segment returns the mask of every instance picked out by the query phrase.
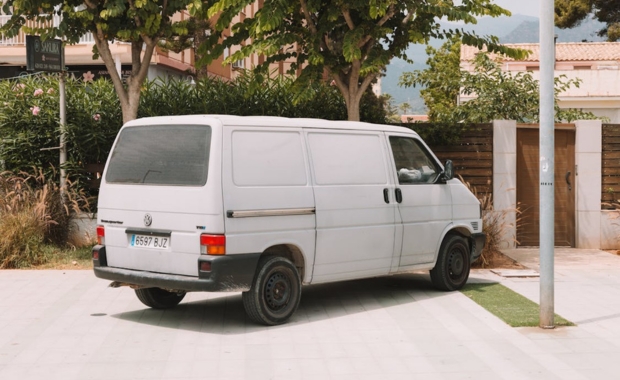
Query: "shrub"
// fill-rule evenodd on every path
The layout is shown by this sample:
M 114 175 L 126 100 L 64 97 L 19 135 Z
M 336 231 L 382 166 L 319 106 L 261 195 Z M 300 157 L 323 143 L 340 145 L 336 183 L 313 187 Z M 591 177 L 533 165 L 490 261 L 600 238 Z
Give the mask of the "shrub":
M 477 198 L 481 202 L 483 230 L 486 236 L 486 242 L 480 257 L 476 260 L 472 266 L 484 268 L 497 266 L 495 262 L 502 256 L 500 248 L 509 231 L 513 230 L 521 221 L 520 217 L 521 211 L 518 207 L 511 209 L 500 210 L 498 211 L 494 210 L 492 193 L 478 194 L 474 186 L 473 187 L 461 177 L 460 179 Z M 514 224 L 507 221 L 509 214 L 516 213 L 516 223 Z
M 145 117 L 168 115 L 200 114 L 265 115 L 272 116 L 322 118 L 334 120 L 342 120 L 347 118 L 345 102 L 339 91 L 334 87 L 322 82 L 314 83 L 304 91 L 304 96 L 296 104 L 292 78 L 283 77 L 267 79 L 245 72 L 234 80 L 228 81 L 212 78 L 201 79 L 194 87 L 187 80 L 167 79 L 144 82 L 138 116 Z M 33 167 L 41 169 L 46 178 L 58 181 L 58 164 L 59 126 L 59 108 L 58 79 L 56 75 L 43 75 L 11 80 L 0 80 L 0 137 L 0 166 L 15 173 L 28 172 L 34 175 Z M 75 188 L 83 191 L 91 197 L 91 207 L 96 206 L 97 187 L 93 185 L 98 179 L 84 169 L 93 164 L 104 165 L 116 135 L 122 124 L 122 115 L 119 102 L 112 83 L 102 78 L 90 83 L 70 77 L 66 82 L 66 128 L 67 162 L 64 167 Z M 368 91 L 363 97 L 360 108 L 362 121 L 383 123 L 387 120 L 382 104 L 372 92 Z
M 65 201 L 61 200 L 59 187 L 53 182 L 46 180 L 43 174 L 41 170 L 37 176 L 24 173 L 18 175 L 8 172 L 0 173 L 0 268 L 16 268 L 34 265 L 40 265 L 46 261 L 45 244 L 64 245 L 67 239 L 71 217 L 79 211 L 78 200 L 81 196 L 70 190 L 66 192 Z

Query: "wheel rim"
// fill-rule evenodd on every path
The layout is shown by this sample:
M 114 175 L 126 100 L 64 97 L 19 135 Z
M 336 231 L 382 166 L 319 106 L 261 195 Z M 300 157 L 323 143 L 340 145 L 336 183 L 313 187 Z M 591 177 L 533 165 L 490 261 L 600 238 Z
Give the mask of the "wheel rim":
M 268 280 L 265 287 L 265 297 L 267 306 L 272 310 L 277 311 L 286 307 L 289 301 L 291 293 L 291 284 L 288 278 L 282 273 L 278 272 L 271 275 Z
M 461 247 L 454 247 L 450 252 L 447 269 L 448 275 L 452 281 L 457 282 L 461 281 L 467 273 L 466 268 L 466 254 L 465 250 Z

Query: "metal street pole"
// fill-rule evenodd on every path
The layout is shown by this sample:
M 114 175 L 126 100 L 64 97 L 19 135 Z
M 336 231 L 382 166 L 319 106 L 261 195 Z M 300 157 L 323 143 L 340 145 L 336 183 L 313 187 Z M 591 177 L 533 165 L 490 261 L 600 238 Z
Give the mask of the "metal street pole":
M 60 71 L 59 79 L 60 113 L 60 158 L 59 162 L 60 166 L 60 192 L 63 203 L 65 199 L 66 183 L 66 171 L 64 167 L 67 158 L 66 141 L 65 143 L 66 135 L 65 129 L 66 127 L 66 107 L 65 84 L 66 71 Z
M 540 221 L 540 328 L 554 328 L 554 68 L 555 64 L 554 27 L 554 0 L 541 0 L 540 27 L 540 115 L 540 195 L 539 199 Z

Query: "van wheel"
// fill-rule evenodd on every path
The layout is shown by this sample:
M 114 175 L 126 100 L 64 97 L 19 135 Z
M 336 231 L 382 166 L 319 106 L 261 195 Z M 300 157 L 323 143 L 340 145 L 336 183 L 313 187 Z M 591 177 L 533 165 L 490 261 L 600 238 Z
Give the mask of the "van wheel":
M 267 325 L 275 325 L 284 323 L 291 317 L 299 305 L 301 293 L 301 281 L 296 267 L 287 259 L 280 257 L 264 257 L 259 261 L 258 270 L 249 291 L 243 292 L 242 297 L 244 308 L 249 318 L 255 322 Z
M 171 308 L 179 304 L 185 296 L 186 292 L 172 292 L 159 288 L 143 288 L 134 290 L 139 300 L 146 306 L 157 309 L 164 309 Z
M 470 260 L 469 247 L 466 240 L 459 235 L 448 235 L 442 243 L 436 265 L 430 272 L 430 276 L 433 284 L 438 290 L 451 291 L 461 289 L 467 281 L 470 271 Z

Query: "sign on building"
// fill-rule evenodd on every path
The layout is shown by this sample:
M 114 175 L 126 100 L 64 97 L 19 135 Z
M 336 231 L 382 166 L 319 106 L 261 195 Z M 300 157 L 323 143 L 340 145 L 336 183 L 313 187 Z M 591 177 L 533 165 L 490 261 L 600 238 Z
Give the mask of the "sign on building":
M 32 71 L 63 72 L 64 68 L 64 49 L 62 45 L 62 41 L 58 39 L 48 39 L 44 41 L 38 36 L 29 36 L 26 36 L 27 64 L 27 70 Z

